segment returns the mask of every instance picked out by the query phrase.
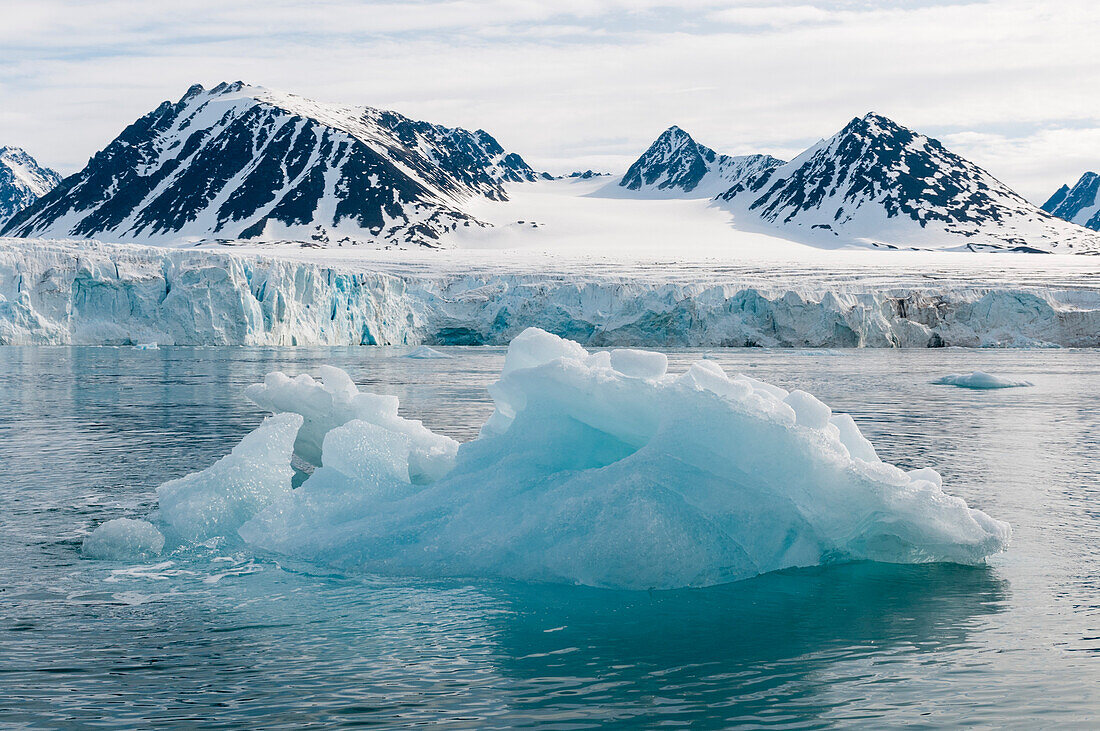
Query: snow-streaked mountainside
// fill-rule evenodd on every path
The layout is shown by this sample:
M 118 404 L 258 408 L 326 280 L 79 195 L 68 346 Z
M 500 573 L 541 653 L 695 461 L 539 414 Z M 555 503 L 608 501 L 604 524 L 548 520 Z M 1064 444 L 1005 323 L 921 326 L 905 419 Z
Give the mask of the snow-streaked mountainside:
M 703 197 L 712 197 L 749 177 L 784 163 L 774 157 L 760 154 L 740 156 L 723 155 L 695 141 L 687 132 L 676 126 L 672 126 L 660 135 L 630 167 L 618 184 L 632 191 L 661 192 L 672 194 L 693 194 Z
M 862 252 L 894 264 L 828 269 L 819 262 L 754 262 L 720 267 L 712 260 L 634 264 L 551 257 L 531 259 L 458 251 L 410 252 L 407 267 L 392 266 L 394 252 L 377 252 L 373 263 L 337 252 L 302 252 L 299 259 L 263 254 L 23 239 L 0 239 L 0 344 L 163 344 L 211 345 L 504 344 L 530 325 L 594 346 L 770 346 L 831 347 L 1028 346 L 1049 345 L 1100 347 L 1100 286 L 1083 274 L 1087 257 Z M 849 258 L 854 252 L 831 252 L 832 257 Z
M 0 147 L 0 225 L 17 213 L 28 207 L 59 184 L 62 178 L 57 172 L 42 166 L 22 148 L 10 147 Z
M 769 169 L 733 186 L 721 196 L 741 221 L 759 220 L 810 242 L 829 246 L 831 241 L 854 241 L 877 246 L 984 250 L 1025 250 L 1076 253 L 1100 252 L 1100 236 L 1062 220 L 1031 204 L 980 167 L 947 150 L 939 142 L 909 130 L 880 115 L 871 113 L 853 120 L 836 135 L 811 147 L 787 164 Z
M 507 199 L 504 183 L 535 180 L 537 174 L 516 154 L 506 152 L 489 133 L 438 126 L 379 109 L 318 103 L 296 96 L 235 82 L 207 90 L 196 84 L 175 104 L 167 102 L 126 129 L 79 172 L 7 223 L 2 232 L 14 236 L 71 237 L 164 244 L 233 239 L 306 241 L 318 244 L 435 245 L 441 235 L 457 227 L 482 224 L 464 209 L 470 198 Z
M 1100 175 L 1094 172 L 1086 172 L 1072 188 L 1064 184 L 1041 208 L 1058 217 L 1093 230 L 1100 231 Z

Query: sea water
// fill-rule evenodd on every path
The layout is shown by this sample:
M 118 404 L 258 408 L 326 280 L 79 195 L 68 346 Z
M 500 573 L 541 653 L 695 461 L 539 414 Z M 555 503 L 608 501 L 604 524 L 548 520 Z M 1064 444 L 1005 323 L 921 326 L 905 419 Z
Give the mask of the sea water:
M 213 463 L 264 416 L 240 392 L 270 371 L 313 372 L 325 362 L 344 368 L 363 389 L 400 396 L 402 413 L 459 440 L 472 439 L 493 409 L 485 388 L 500 372 L 503 348 L 439 348 L 452 358 L 403 359 L 409 348 L 253 349 L 5 348 L 0 357 L 0 726 L 175 725 L 278 727 L 442 724 L 460 728 L 684 725 L 803 728 L 985 725 L 1025 728 L 1100 724 L 1100 399 L 1100 353 L 1089 351 L 837 351 L 747 350 L 670 351 L 670 371 L 706 355 L 734 372 L 805 390 L 852 416 L 885 460 L 907 469 L 935 466 L 959 498 L 1014 526 L 1012 547 L 983 566 L 858 564 L 791 570 L 704 590 L 625 592 L 471 579 L 440 581 L 348 575 L 218 543 L 140 563 L 86 560 L 79 551 L 84 536 L 106 519 L 140 516 L 155 508 L 155 486 Z M 975 391 L 932 383 L 944 374 L 978 370 L 1035 384 L 1029 388 Z

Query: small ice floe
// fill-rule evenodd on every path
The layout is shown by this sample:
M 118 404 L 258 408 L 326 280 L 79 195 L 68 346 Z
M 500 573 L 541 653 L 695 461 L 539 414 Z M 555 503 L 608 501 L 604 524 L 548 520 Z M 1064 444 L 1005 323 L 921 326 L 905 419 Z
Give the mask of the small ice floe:
M 944 385 L 951 385 L 963 388 L 978 389 L 992 389 L 1033 386 L 1032 382 L 1012 380 L 980 371 L 975 371 L 968 374 L 961 374 L 955 373 L 946 375 L 934 381 L 935 384 Z
M 144 560 L 159 556 L 164 546 L 165 538 L 157 528 L 147 521 L 124 518 L 107 521 L 83 540 L 82 553 L 85 557 L 96 559 L 124 561 L 129 560 Z
M 139 343 L 134 346 L 135 349 L 140 350 L 159 350 L 158 342 L 149 342 L 147 343 Z
M 401 357 L 413 359 L 451 359 L 453 356 L 436 350 L 425 345 L 421 345 L 409 353 Z

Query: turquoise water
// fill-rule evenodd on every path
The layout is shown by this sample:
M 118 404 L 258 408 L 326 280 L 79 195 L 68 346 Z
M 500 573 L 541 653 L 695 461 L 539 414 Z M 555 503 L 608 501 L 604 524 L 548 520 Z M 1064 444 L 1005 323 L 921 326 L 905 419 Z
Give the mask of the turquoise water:
M 228 349 L 0 348 L 0 725 L 5 727 L 174 726 L 296 728 L 308 726 L 436 724 L 460 728 L 689 725 L 700 727 L 1094 727 L 1100 723 L 1100 397 L 1100 353 L 1065 351 L 721 351 L 720 364 L 790 388 L 802 387 L 855 418 L 885 459 L 907 469 L 934 465 L 952 493 L 1015 527 L 1013 547 L 983 567 L 858 564 L 789 571 L 712 589 L 646 593 L 478 581 L 436 581 L 336 575 L 321 567 L 292 564 L 213 543 L 137 566 L 80 559 L 82 537 L 104 520 L 149 512 L 158 483 L 211 464 L 263 418 L 239 392 L 274 368 L 298 374 L 326 362 L 347 369 L 362 387 L 399 395 L 404 413 L 459 439 L 471 439 L 491 409 L 485 389 L 503 362 L 500 348 L 449 348 L 452 360 L 407 360 L 399 349 Z M 945 373 L 976 369 L 1034 382 L 1034 388 L 972 391 L 929 383 Z M 672 352 L 674 370 L 701 353 Z

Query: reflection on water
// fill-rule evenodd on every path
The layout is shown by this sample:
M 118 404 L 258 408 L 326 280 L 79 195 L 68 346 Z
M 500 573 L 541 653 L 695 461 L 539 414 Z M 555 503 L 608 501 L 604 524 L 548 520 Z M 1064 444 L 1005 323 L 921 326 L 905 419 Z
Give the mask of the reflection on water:
M 294 727 L 305 725 L 446 723 L 458 727 L 653 725 L 657 722 L 786 727 L 948 725 L 1089 726 L 1100 708 L 1095 679 L 1100 632 L 1098 477 L 1100 406 L 1080 396 L 1100 387 L 1097 354 L 1066 352 L 845 353 L 730 351 L 717 355 L 724 367 L 816 393 L 836 408 L 852 412 L 886 458 L 906 466 L 940 466 L 953 492 L 1015 526 L 1014 548 L 987 567 L 850 565 L 788 571 L 711 589 L 646 593 L 492 582 L 433 582 L 336 575 L 215 543 L 166 556 L 154 564 L 133 566 L 80 560 L 81 535 L 105 519 L 149 511 L 156 484 L 213 462 L 262 418 L 239 392 L 272 368 L 297 373 L 328 361 L 347 369 L 362 386 L 400 396 L 404 412 L 461 439 L 472 438 L 490 409 L 484 389 L 501 364 L 500 349 L 452 349 L 453 360 L 412 361 L 393 349 L 205 349 L 0 348 L 0 481 L 5 487 L 0 537 L 0 725 L 150 724 Z M 978 368 L 1038 384 L 1011 394 L 972 393 L 929 384 L 937 374 Z M 674 352 L 673 368 L 694 356 Z
M 572 588 L 522 588 L 507 595 L 508 608 L 497 639 L 506 660 L 500 670 L 521 683 L 539 681 L 539 690 L 523 700 L 525 710 L 551 713 L 561 701 L 572 705 L 576 714 L 596 719 L 608 714 L 617 719 L 645 717 L 659 704 L 661 716 L 687 721 L 778 723 L 796 717 L 804 720 L 845 715 L 829 692 L 841 668 L 884 655 L 899 653 L 945 654 L 965 645 L 977 620 L 998 611 L 1005 599 L 1006 585 L 990 569 L 949 566 L 895 566 L 867 563 L 782 572 L 735 584 L 706 589 L 629 595 Z M 934 712 L 934 703 L 926 702 L 921 708 Z

